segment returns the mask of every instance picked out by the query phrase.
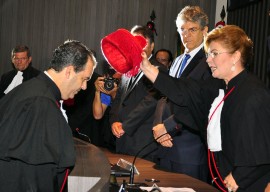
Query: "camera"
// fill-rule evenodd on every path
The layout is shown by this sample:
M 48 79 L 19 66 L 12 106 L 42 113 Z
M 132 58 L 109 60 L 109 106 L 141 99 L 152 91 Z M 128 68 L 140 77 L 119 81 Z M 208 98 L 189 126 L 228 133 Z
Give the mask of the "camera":
M 112 90 L 114 88 L 114 84 L 115 82 L 118 86 L 119 80 L 112 77 L 108 77 L 104 79 L 104 88 L 108 91 Z

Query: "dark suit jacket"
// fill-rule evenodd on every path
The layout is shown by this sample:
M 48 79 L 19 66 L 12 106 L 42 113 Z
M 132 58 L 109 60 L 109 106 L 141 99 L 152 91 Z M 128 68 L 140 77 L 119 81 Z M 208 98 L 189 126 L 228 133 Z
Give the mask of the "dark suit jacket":
M 192 117 L 187 107 L 179 106 L 169 102 L 170 105 L 169 109 L 172 114 L 181 114 L 183 122 L 174 122 L 174 115 L 171 115 L 164 123 L 168 132 L 174 129 L 176 124 L 180 124 L 182 126 L 182 130 L 176 134 L 173 139 L 173 148 L 166 148 L 161 146 L 158 152 L 158 156 L 161 158 L 166 158 L 172 161 L 183 164 L 187 164 L 198 165 L 207 163 L 206 148 L 200 135 L 199 131 L 192 130 L 192 127 L 185 126 L 185 120 L 189 122 Z M 203 80 L 208 78 L 211 76 L 211 72 L 206 61 L 205 53 L 202 48 L 192 59 L 186 68 L 182 73 L 181 78 L 190 78 L 199 80 Z M 182 57 L 182 55 L 178 57 Z
M 0 83 L 0 98 L 2 98 L 5 94 L 4 92 L 12 81 L 16 74 L 17 74 L 17 70 L 15 69 L 12 70 L 2 75 Z M 32 78 L 37 76 L 37 75 L 41 72 L 30 65 L 23 71 L 23 82 L 24 82 Z
M 152 145 L 147 147 L 139 156 L 144 157 L 151 160 L 150 153 L 157 148 L 157 143 L 153 139 L 152 129 L 153 117 L 157 102 L 160 97 L 160 93 L 155 89 L 153 88 L 153 84 L 143 75 L 136 85 L 132 90 L 125 94 L 125 84 L 122 80 L 122 84 L 118 90 L 116 97 L 112 105 L 110 116 L 110 123 L 118 122 L 122 123 L 125 134 L 120 138 L 116 140 L 116 152 L 119 153 L 134 155 L 147 144 L 152 141 L 153 141 Z M 165 67 L 160 64 L 152 57 L 150 60 L 151 63 L 160 67 L 165 71 Z M 126 78 L 124 75 L 122 78 Z

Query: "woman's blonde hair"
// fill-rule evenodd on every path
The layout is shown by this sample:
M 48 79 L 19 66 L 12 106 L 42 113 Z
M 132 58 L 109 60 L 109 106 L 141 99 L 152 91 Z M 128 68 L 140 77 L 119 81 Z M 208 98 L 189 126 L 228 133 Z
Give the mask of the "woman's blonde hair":
M 212 31 L 208 33 L 204 40 L 204 48 L 206 53 L 208 49 L 211 42 L 215 41 L 222 43 L 222 46 L 227 49 L 232 53 L 233 53 L 238 50 L 241 54 L 241 63 L 242 63 L 244 67 L 252 60 L 253 54 L 253 43 L 249 37 L 247 35 L 244 30 L 237 26 L 233 25 L 227 25 L 221 28 L 216 28 L 212 30 Z

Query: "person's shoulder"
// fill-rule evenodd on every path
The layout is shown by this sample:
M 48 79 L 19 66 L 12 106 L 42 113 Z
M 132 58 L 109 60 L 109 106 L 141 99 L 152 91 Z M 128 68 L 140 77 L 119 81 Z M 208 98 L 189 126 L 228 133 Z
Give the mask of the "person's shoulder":
M 14 101 L 14 100 L 18 103 L 24 101 L 31 101 L 36 100 L 39 98 L 46 98 L 49 100 L 54 100 L 54 98 L 50 91 L 48 91 L 52 88 L 50 86 L 46 85 L 46 82 L 40 78 L 33 78 L 29 80 L 16 87 L 9 93 L 5 96 L 4 95 L 3 100 L 4 98 L 9 101 Z
M 246 82 L 244 84 L 245 86 L 244 87 L 250 90 L 254 89 L 255 90 L 257 91 L 262 90 L 267 90 L 268 92 L 270 91 L 267 87 L 265 83 L 260 79 L 259 78 L 259 77 L 254 74 L 247 71 Z
M 244 101 L 249 104 L 248 105 L 252 106 L 256 108 L 262 108 L 260 109 L 267 107 L 269 110 L 270 106 L 270 90 L 263 81 L 260 80 L 256 75 L 249 73 L 248 72 L 246 79 L 241 85 L 242 101 Z
M 196 54 L 195 54 L 193 58 L 198 59 L 204 59 L 206 62 L 206 56 L 205 52 L 203 48 L 201 48 L 201 50 L 200 48 Z
M 31 74 L 36 75 L 40 74 L 41 71 L 37 69 L 31 65 L 27 67 L 29 68 L 28 69 Z
M 199 64 L 199 65 L 203 65 L 205 67 L 209 69 L 209 72 L 210 70 L 209 66 L 208 68 L 208 63 L 205 61 L 207 60 L 206 55 L 204 49 L 200 49 L 193 57 L 192 60 Z
M 2 74 L 2 78 L 12 75 L 17 73 L 17 70 L 13 69 L 11 70 L 10 70 Z

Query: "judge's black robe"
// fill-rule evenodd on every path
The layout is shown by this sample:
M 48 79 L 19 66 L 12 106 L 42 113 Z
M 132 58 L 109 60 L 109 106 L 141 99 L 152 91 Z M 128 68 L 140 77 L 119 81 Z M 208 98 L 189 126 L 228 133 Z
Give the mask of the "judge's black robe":
M 174 107 L 175 113 L 175 119 L 179 122 L 201 131 L 201 133 L 206 137 L 206 128 L 208 120 L 208 116 L 211 105 L 213 101 L 218 95 L 220 89 L 224 89 L 225 94 L 234 86 L 236 87 L 224 102 L 221 115 L 221 129 L 222 151 L 215 153 L 220 172 L 223 179 L 231 172 L 239 187 L 238 192 L 243 191 L 258 192 L 263 191 L 270 179 L 270 131 L 269 127 L 270 123 L 270 91 L 255 77 L 245 70 L 229 82 L 227 90 L 223 80 L 214 79 L 212 78 L 203 82 L 199 82 L 185 79 L 175 79 L 160 71 L 154 85 L 157 88 L 171 100 L 175 103 Z M 186 117 L 177 106 L 187 106 L 192 114 L 188 117 Z M 164 81 L 169 86 L 164 86 Z
M 59 108 L 58 102 L 60 98 L 60 92 L 54 82 L 43 73 L 38 76 L 22 84 L 15 88 L 0 100 L 0 178 L 0 191 L 59 191 L 63 182 L 66 170 L 72 168 L 75 163 L 75 150 L 71 130 Z
M 1 76 L 0 85 L 0 98 L 1 98 L 6 95 L 5 94 L 4 91 L 5 91 L 12 81 L 13 79 L 16 75 L 18 71 L 15 69 L 14 69 L 10 71 L 5 73 Z M 24 70 L 20 72 L 23 72 L 23 82 L 27 81 L 38 75 L 39 75 L 40 71 L 36 69 L 30 65 Z

